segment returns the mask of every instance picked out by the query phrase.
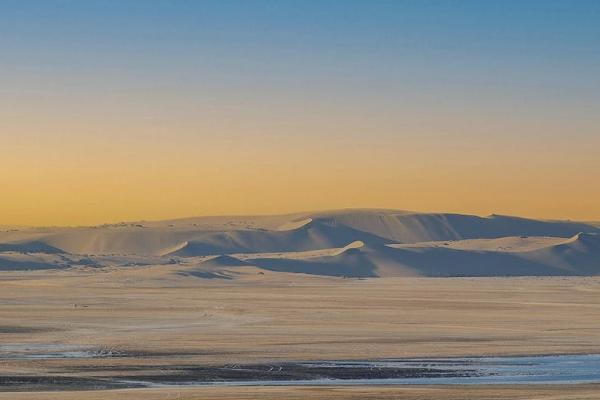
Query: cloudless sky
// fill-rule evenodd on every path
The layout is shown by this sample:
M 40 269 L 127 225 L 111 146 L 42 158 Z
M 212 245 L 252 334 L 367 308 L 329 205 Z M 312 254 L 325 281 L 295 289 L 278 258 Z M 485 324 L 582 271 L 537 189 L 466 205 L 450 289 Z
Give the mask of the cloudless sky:
M 218 214 L 251 214 L 348 207 L 380 207 L 427 211 L 515 214 L 536 217 L 600 220 L 600 1 L 394 1 L 372 0 L 266 1 L 2 0 L 0 4 L 0 224 L 45 224 L 66 225 Z

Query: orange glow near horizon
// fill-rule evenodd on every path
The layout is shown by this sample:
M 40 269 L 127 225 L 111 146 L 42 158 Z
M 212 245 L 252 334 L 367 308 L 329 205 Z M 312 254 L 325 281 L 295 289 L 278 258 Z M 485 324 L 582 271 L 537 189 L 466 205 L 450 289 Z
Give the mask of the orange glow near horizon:
M 369 129 L 365 120 L 336 127 L 329 121 L 297 121 L 285 135 L 277 133 L 279 126 L 263 129 L 263 137 L 242 123 L 225 127 L 189 123 L 190 128 L 173 127 L 173 131 L 144 122 L 137 126 L 125 127 L 105 121 L 91 121 L 88 126 L 56 121 L 36 128 L 24 124 L 12 126 L 15 135 L 2 146 L 0 159 L 2 196 L 0 225 L 87 225 L 128 220 L 148 220 L 207 215 L 271 214 L 311 210 L 345 208 L 393 208 L 418 211 L 458 212 L 485 215 L 493 213 L 559 219 L 600 220 L 600 185 L 596 184 L 600 167 L 595 149 L 600 148 L 597 138 L 578 141 L 560 140 L 541 142 L 517 135 L 485 142 L 475 139 L 458 124 L 443 120 L 427 128 L 444 134 L 427 134 L 416 122 L 413 127 L 375 126 Z M 39 129 L 53 133 L 43 136 L 31 134 Z

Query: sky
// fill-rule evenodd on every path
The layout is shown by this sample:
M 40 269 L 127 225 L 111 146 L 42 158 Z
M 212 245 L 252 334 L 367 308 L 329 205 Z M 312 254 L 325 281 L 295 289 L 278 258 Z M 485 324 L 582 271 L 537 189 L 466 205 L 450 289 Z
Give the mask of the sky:
M 0 225 L 83 225 L 130 220 L 147 220 L 206 215 L 279 213 L 311 210 L 364 207 L 589 220 L 600 220 L 600 1 L 292 0 L 145 0 L 0 0 Z

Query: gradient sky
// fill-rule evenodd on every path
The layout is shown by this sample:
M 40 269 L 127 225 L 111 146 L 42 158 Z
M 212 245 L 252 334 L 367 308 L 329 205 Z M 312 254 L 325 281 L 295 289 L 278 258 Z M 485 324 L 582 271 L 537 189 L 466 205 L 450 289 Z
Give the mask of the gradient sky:
M 68 225 L 220 214 L 255 214 L 348 207 L 380 207 L 427 211 L 515 214 L 534 217 L 600 220 L 600 1 L 483 1 L 275 0 L 271 1 L 97 0 L 0 0 L 0 224 Z

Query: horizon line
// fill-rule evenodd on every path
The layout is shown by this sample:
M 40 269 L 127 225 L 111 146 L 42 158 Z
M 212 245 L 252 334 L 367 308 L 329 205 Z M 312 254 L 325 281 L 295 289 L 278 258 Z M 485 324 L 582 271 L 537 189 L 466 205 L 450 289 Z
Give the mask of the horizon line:
M 502 217 L 516 218 L 541 221 L 574 222 L 591 224 L 600 223 L 600 221 L 565 218 L 554 218 L 550 217 L 538 218 L 524 215 L 496 213 L 494 212 L 484 215 L 475 213 L 465 212 L 433 211 L 417 211 L 398 208 L 376 207 L 343 207 L 339 208 L 333 208 L 306 210 L 276 213 L 220 214 L 195 215 L 160 219 L 139 219 L 123 220 L 111 222 L 105 222 L 94 224 L 67 224 L 63 225 L 57 224 L 40 225 L 18 224 L 0 225 L 0 228 L 9 229 L 29 229 L 60 228 L 94 228 L 115 225 L 142 223 L 154 223 L 185 220 L 190 219 L 215 218 L 247 218 L 289 216 L 307 214 L 324 213 L 362 211 L 378 212 L 400 212 L 408 214 L 431 214 L 460 215 L 473 216 L 481 218 Z

